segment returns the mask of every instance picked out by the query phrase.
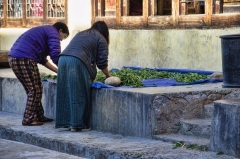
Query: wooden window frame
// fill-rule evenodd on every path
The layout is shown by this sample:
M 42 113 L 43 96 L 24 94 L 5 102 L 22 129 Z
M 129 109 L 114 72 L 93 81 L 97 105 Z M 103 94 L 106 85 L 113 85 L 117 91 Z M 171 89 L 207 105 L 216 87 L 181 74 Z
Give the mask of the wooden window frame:
M 223 28 L 240 26 L 240 13 L 224 14 L 215 14 L 215 11 L 213 9 L 215 0 L 205 0 L 205 14 L 184 15 L 180 15 L 180 0 L 172 0 L 172 15 L 156 15 L 156 6 L 157 0 L 143 0 L 143 16 L 128 16 L 128 7 L 125 3 L 129 0 L 116 0 L 116 16 L 112 16 L 110 17 L 104 16 L 104 5 L 105 0 L 92 0 L 92 23 L 96 22 L 101 20 L 106 22 L 111 29 L 160 29 L 183 28 L 196 28 L 200 29 L 217 28 Z
M 28 28 L 41 25 L 46 25 L 50 24 L 51 25 L 58 21 L 59 22 L 63 22 L 67 24 L 68 20 L 68 0 L 65 0 L 65 17 L 47 17 L 47 0 L 43 0 L 43 5 L 44 5 L 43 9 L 44 15 L 43 13 L 43 17 L 27 17 L 26 10 L 26 0 L 22 0 L 22 17 L 20 18 L 11 18 L 7 17 L 7 7 L 4 7 L 4 9 L 3 17 L 0 18 L 0 27 L 3 28 Z M 7 6 L 7 0 L 3 0 L 3 2 L 4 6 Z

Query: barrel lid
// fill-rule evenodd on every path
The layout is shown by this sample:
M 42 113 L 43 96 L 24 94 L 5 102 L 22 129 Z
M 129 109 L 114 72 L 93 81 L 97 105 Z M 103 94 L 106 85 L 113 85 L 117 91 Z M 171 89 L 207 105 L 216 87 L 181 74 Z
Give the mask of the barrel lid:
M 225 39 L 229 39 L 240 38 L 240 34 L 232 34 L 228 35 L 224 35 L 220 36 L 220 38 Z

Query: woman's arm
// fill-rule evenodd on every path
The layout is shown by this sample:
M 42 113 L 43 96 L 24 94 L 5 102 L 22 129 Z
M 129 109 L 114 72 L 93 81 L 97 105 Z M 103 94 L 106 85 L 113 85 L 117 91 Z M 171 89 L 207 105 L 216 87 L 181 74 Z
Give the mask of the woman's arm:
M 111 77 L 111 76 L 108 70 L 108 67 L 104 68 L 106 69 L 102 69 L 102 71 L 106 76 L 106 78 Z
M 56 73 L 57 73 L 58 69 L 58 68 L 53 65 L 49 62 L 47 62 L 47 64 L 46 62 L 44 66 L 50 70 Z

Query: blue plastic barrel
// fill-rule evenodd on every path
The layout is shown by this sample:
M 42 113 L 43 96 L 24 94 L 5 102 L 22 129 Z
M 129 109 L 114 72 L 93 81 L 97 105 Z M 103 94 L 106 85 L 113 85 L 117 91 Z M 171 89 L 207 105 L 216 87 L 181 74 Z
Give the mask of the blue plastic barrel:
M 223 81 L 223 87 L 234 87 L 239 88 L 240 86 L 240 34 L 234 34 L 230 35 L 226 35 L 220 36 L 221 40 L 222 58 L 222 63 Z

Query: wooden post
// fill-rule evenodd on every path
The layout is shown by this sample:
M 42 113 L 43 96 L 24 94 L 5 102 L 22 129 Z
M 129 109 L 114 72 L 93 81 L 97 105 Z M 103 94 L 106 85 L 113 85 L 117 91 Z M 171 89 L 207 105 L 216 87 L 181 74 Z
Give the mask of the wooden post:
M 7 18 L 8 20 L 7 15 L 7 0 L 3 0 L 3 7 L 4 5 L 3 13 L 4 11 L 3 16 L 4 20 L 2 21 L 4 22 L 3 26 L 6 27 L 7 27 Z
M 149 16 L 153 16 L 157 14 L 157 6 L 155 5 L 157 0 L 149 0 L 149 10 L 150 8 L 149 12 Z
M 116 0 L 116 20 L 117 28 L 121 27 L 120 26 L 121 14 L 122 10 L 121 5 L 121 0 Z
M 25 27 L 27 26 L 26 15 L 26 0 L 22 0 L 22 26 Z
M 206 14 L 205 22 L 207 26 L 211 26 L 212 22 L 212 8 L 213 8 L 212 4 L 212 0 L 205 0 L 205 16 Z
M 123 0 L 122 9 L 122 15 L 124 16 L 128 16 L 129 14 L 129 0 Z
M 97 9 L 97 3 L 98 5 L 97 0 L 93 0 L 91 1 L 92 11 L 92 16 L 91 23 L 92 25 L 95 21 L 96 16 L 97 18 L 97 12 L 98 14 Z
M 172 13 L 173 21 L 173 25 L 176 26 L 178 25 L 179 9 L 179 0 L 173 0 L 172 3 Z
M 68 24 L 68 0 L 65 0 L 65 6 L 64 17 L 66 21 L 66 24 Z
M 49 12 L 48 14 L 49 10 L 49 6 L 48 1 L 43 1 L 43 24 L 46 24 L 47 23 L 47 19 Z
M 142 6 L 143 10 L 143 22 L 144 24 L 143 23 L 144 27 L 147 27 L 148 25 L 148 0 L 143 0 L 143 8 Z

